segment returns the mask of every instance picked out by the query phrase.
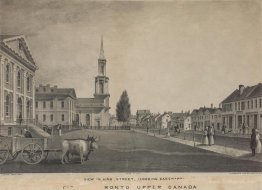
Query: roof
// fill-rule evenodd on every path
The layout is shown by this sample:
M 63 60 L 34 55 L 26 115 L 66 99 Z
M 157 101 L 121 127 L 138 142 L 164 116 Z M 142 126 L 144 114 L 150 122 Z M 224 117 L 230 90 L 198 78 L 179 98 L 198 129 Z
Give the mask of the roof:
M 150 113 L 150 110 L 137 110 L 137 114 L 146 114 Z
M 58 89 L 54 89 L 56 90 L 52 92 L 36 92 L 36 100 L 51 100 L 56 98 L 60 99 L 64 99 L 68 97 L 73 98 L 71 99 L 76 99 L 76 95 L 75 90 L 74 88 L 56 88 Z
M 76 107 L 95 107 L 99 108 L 104 107 L 104 103 L 103 99 L 91 98 L 77 98 L 76 105 Z
M 15 58 L 17 59 L 24 64 L 25 64 L 25 66 L 29 67 L 35 70 L 39 68 L 38 67 L 33 58 L 29 49 L 28 44 L 26 41 L 25 37 L 22 35 L 0 35 L 0 49 L 11 55 Z M 20 44 L 24 51 L 25 56 L 26 54 L 26 59 L 23 57 L 17 52 L 8 45 L 8 42 L 12 40 L 19 40 L 19 46 L 20 48 Z
M 240 94 L 239 89 L 234 90 L 229 96 L 222 101 L 222 103 L 228 103 L 242 100 L 252 98 L 258 97 L 262 97 L 262 83 L 258 83 L 257 85 L 244 87 L 242 94 Z

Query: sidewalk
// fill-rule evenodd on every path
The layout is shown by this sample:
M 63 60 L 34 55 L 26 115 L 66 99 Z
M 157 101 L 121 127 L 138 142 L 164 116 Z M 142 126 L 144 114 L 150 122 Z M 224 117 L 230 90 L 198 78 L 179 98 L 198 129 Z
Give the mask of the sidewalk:
M 220 145 L 205 146 L 198 142 L 188 141 L 190 140 L 185 140 L 173 137 L 168 137 L 165 135 L 160 135 L 149 132 L 150 133 L 146 133 L 148 132 L 137 129 L 132 129 L 133 131 L 151 136 L 152 136 L 174 142 L 190 146 L 206 150 L 231 157 L 239 159 L 254 161 L 258 162 L 262 162 L 262 154 L 257 154 L 256 156 L 252 157 L 250 151 L 243 150 L 229 147 L 219 146 Z

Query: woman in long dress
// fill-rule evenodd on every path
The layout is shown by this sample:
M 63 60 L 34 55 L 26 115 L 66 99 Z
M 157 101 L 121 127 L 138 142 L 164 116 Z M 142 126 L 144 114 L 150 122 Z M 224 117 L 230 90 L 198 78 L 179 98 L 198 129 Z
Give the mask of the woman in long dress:
M 208 145 L 208 137 L 207 136 L 208 132 L 206 126 L 203 132 L 202 143 L 204 145 Z
M 209 126 L 208 131 L 208 139 L 210 147 L 212 145 L 214 145 L 214 130 L 212 126 Z
M 261 146 L 260 135 L 257 129 L 256 132 L 256 148 L 255 152 L 257 153 L 261 153 Z

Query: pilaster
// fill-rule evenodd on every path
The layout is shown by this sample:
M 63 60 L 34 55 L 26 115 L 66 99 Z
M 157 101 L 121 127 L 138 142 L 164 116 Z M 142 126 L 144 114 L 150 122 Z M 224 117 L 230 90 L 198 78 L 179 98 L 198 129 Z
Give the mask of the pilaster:
M 23 75 L 24 78 L 23 83 L 24 81 L 23 95 L 24 93 L 23 106 L 24 104 L 23 109 L 23 116 L 25 120 L 27 118 L 26 109 L 27 104 L 26 103 L 26 90 L 27 92 L 26 85 L 26 77 L 27 75 L 25 71 L 24 73 L 24 77 Z
M 32 106 L 31 104 L 32 108 L 32 119 L 35 119 L 35 76 L 33 76 L 32 79 L 32 90 L 31 88 L 32 92 Z
M 16 111 L 17 107 L 16 94 L 16 68 L 15 64 L 12 64 L 13 72 L 12 71 L 13 82 L 12 80 L 13 84 L 13 121 L 16 122 L 16 117 L 17 119 L 16 113 L 17 109 Z
M 4 120 L 4 66 L 3 57 L 0 57 L 0 106 L 1 104 L 0 109 L 0 123 L 1 125 Z

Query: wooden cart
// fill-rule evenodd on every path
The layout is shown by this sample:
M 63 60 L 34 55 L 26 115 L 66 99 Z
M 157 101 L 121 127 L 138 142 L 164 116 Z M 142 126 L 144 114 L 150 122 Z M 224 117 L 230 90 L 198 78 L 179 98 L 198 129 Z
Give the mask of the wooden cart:
M 37 164 L 46 159 L 48 155 L 49 152 L 58 152 L 61 150 L 52 148 L 52 138 L 35 138 L 13 137 L 0 137 L 0 165 L 4 164 L 8 159 L 13 160 L 20 154 L 21 154 L 22 159 L 25 163 L 30 164 Z

